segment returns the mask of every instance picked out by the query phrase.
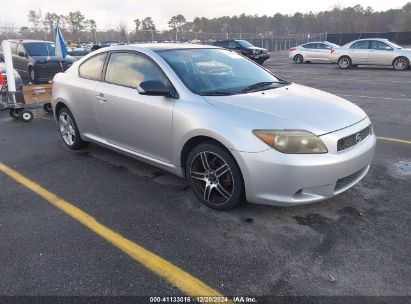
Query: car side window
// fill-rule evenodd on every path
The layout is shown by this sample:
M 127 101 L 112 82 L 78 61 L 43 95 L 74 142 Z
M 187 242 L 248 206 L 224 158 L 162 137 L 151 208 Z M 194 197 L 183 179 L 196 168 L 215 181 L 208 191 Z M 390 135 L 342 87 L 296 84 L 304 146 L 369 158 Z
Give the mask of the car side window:
M 22 53 L 26 54 L 26 52 L 22 44 L 18 44 L 17 46 L 17 50 L 16 52 L 17 54 Z
M 105 60 L 107 54 L 106 53 L 102 53 L 94 56 L 88 59 L 80 65 L 79 70 L 79 75 L 80 77 L 92 80 L 99 80 L 101 79 L 101 75 Z
M 316 49 L 316 45 L 313 43 L 307 43 L 309 44 L 305 44 L 304 47 L 305 48 L 312 49 Z
M 228 43 L 228 48 L 231 49 L 237 49 L 235 48 L 240 46 L 239 45 L 237 42 L 230 40 Z
M 112 53 L 109 60 L 106 70 L 105 79 L 106 82 L 127 87 L 137 88 L 141 82 L 149 80 L 158 80 L 166 84 L 167 82 L 165 77 L 156 65 L 150 60 L 144 56 L 134 53 Z
M 332 49 L 332 47 L 323 43 L 319 43 L 317 47 L 317 48 L 321 49 L 325 49 L 330 50 Z
M 388 46 L 387 44 L 380 41 L 371 41 L 371 49 L 380 50 L 386 50 Z
M 354 49 L 368 49 L 369 47 L 369 41 L 360 41 L 355 43 L 349 48 Z

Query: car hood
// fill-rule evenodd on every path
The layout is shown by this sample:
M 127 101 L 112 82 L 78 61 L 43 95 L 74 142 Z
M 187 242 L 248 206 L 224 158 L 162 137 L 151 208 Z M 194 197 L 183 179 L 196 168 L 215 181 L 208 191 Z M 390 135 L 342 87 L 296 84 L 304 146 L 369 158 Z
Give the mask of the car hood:
M 265 51 L 268 49 L 257 47 L 253 46 L 255 47 L 247 47 L 247 49 L 252 50 L 256 50 Z
M 227 107 L 226 112 L 237 116 L 246 124 L 250 125 L 256 129 L 296 129 L 309 131 L 317 135 L 322 135 L 351 126 L 367 117 L 366 113 L 357 106 L 350 102 L 335 95 L 331 94 L 315 89 L 295 84 L 285 86 L 268 90 L 238 95 L 226 96 L 205 96 L 206 101 L 217 107 Z

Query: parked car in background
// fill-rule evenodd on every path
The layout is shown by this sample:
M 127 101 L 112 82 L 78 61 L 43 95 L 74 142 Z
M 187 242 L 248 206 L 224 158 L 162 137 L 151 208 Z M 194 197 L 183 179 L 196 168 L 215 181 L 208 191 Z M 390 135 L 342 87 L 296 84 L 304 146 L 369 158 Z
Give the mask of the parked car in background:
M 55 46 L 53 42 L 37 40 L 9 40 L 11 46 L 13 65 L 23 79 L 28 79 L 33 83 L 46 83 L 52 80 L 56 73 L 65 71 L 69 67 L 71 66 L 75 59 L 69 56 L 64 59 L 55 55 Z M 1 47 L 0 48 L 0 58 L 3 55 Z
M 289 58 L 296 63 L 300 64 L 306 62 L 331 62 L 331 55 L 330 50 L 341 47 L 336 44 L 331 43 L 327 41 L 322 41 L 320 42 L 311 42 L 307 43 L 294 47 L 290 48 L 289 53 Z
M 54 79 L 52 104 L 62 140 L 67 147 L 73 150 L 84 148 L 90 141 L 124 153 L 187 179 L 196 197 L 208 207 L 222 210 L 232 208 L 245 198 L 250 202 L 264 204 L 290 206 L 319 201 L 341 193 L 353 186 L 367 174 L 373 157 L 376 140 L 369 117 L 357 105 L 337 96 L 280 79 L 264 68 L 232 51 L 211 46 L 188 44 L 144 44 L 104 48 L 91 53 L 74 64 L 67 72 L 57 74 Z
M 68 51 L 68 54 L 72 57 L 77 60 L 81 58 L 91 52 L 91 49 L 83 48 L 75 48 Z
M 240 54 L 245 56 L 255 61 L 260 64 L 263 64 L 266 60 L 270 58 L 270 55 L 267 49 L 257 47 L 245 40 L 219 40 L 211 43 L 212 45 L 217 46 L 236 51 Z
M 346 69 L 352 67 L 356 67 L 359 65 L 371 65 L 392 66 L 396 70 L 405 70 L 410 67 L 411 55 L 411 49 L 404 48 L 386 39 L 374 38 L 370 39 L 361 39 L 353 41 L 337 49 L 331 51 L 331 58 L 333 62 L 337 63 L 341 69 Z

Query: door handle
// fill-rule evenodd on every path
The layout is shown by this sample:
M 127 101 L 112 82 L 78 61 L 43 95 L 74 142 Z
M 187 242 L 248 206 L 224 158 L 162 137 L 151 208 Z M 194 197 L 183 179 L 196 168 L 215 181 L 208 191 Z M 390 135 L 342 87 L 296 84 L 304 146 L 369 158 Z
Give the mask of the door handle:
M 96 96 L 96 99 L 99 100 L 100 103 L 102 103 L 108 100 L 103 96 L 105 95 L 102 94 L 100 94 Z

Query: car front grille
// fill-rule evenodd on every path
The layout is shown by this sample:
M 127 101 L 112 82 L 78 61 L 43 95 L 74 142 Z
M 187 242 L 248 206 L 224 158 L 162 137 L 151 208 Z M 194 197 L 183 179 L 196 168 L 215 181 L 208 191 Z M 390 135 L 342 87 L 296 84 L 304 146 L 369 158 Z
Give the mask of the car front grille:
M 371 134 L 371 125 L 370 125 L 359 132 L 353 134 L 343 138 L 339 139 L 337 145 L 337 151 L 339 152 L 350 148 L 356 145 L 362 141 L 369 135 Z
M 346 177 L 337 180 L 335 187 L 334 192 L 336 192 L 342 189 L 351 184 L 363 173 L 366 168 L 364 168 Z

